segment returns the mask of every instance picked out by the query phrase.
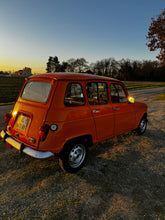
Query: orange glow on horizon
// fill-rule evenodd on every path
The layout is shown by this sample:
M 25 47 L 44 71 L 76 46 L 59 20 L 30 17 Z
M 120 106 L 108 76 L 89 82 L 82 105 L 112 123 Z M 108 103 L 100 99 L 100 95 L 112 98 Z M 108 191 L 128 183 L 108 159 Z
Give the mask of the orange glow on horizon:
M 42 58 L 37 57 L 37 59 L 35 60 L 32 58 L 27 58 L 27 59 L 23 57 L 22 58 L 19 56 L 11 56 L 13 55 L 6 56 L 8 55 L 1 56 L 0 54 L 0 61 L 1 59 L 0 66 L 0 71 L 4 71 L 12 73 L 16 73 L 14 72 L 24 69 L 26 67 L 27 67 L 31 68 L 32 72 L 32 74 L 39 73 L 45 73 L 46 71 L 46 60 Z
M 45 73 L 46 71 L 46 66 L 45 64 L 45 68 L 41 66 L 42 67 L 38 66 L 38 67 L 31 65 L 21 65 L 23 64 L 17 65 L 11 64 L 7 65 L 3 64 L 0 64 L 0 71 L 7 72 L 11 73 L 11 74 L 19 70 L 21 70 L 25 68 L 26 67 L 28 67 L 32 69 L 32 74 L 39 73 Z

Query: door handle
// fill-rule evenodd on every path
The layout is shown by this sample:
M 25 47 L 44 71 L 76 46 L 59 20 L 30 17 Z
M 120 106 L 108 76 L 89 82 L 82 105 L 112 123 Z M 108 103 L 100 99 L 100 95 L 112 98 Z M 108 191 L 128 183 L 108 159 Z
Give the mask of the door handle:
M 114 107 L 115 112 L 116 111 L 120 109 L 118 107 Z
M 93 113 L 99 113 L 101 111 L 97 110 L 93 110 Z

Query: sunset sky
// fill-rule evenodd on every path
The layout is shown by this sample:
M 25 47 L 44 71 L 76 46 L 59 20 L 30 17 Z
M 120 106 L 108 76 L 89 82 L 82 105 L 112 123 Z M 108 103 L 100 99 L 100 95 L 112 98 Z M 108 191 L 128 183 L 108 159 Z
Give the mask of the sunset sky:
M 124 59 L 142 60 L 146 59 L 155 60 L 158 52 L 150 52 L 146 45 L 147 42 L 146 37 L 152 17 L 160 14 L 165 7 L 165 0 L 0 0 L 0 70 L 7 71 L 15 71 L 22 69 L 26 66 L 32 68 L 32 73 L 45 73 L 46 65 L 49 56 L 57 56 L 61 62 L 73 58 L 79 58 L 84 57 L 89 63 L 106 58 L 113 57 L 117 60 Z

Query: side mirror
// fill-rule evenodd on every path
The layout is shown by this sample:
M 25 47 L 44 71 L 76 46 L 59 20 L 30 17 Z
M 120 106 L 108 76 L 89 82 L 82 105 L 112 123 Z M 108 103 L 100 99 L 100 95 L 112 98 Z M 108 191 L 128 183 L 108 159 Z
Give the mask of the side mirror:
M 134 104 L 135 100 L 132 96 L 128 96 L 128 102 L 132 104 L 133 102 Z

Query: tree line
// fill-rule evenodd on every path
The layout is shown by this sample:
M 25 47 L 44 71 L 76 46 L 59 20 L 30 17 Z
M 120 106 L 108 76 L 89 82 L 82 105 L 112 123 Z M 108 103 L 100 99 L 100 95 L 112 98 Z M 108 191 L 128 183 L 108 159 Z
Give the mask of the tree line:
M 8 75 L 12 73 L 10 72 L 4 71 L 0 71 L 0 75 Z
M 89 63 L 85 58 L 78 58 L 76 59 L 72 58 L 66 61 L 60 62 L 57 56 L 53 57 L 50 56 L 46 65 L 47 66 L 46 71 L 49 72 L 72 72 L 87 73 L 115 78 L 122 80 L 132 81 L 136 80 L 139 81 L 143 80 L 144 81 L 165 81 L 165 67 L 162 66 L 159 61 L 155 61 L 147 60 L 140 61 L 127 59 L 122 59 L 118 61 L 113 58 L 109 58 L 100 60 L 93 63 Z

